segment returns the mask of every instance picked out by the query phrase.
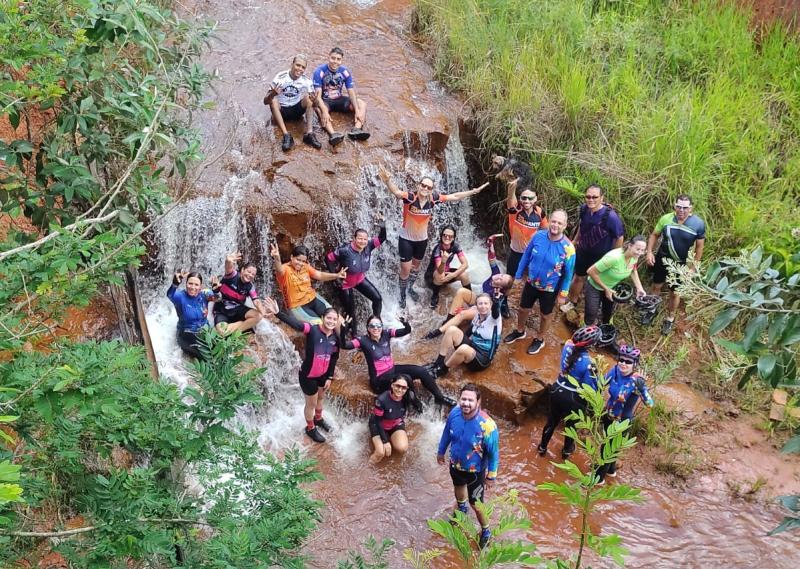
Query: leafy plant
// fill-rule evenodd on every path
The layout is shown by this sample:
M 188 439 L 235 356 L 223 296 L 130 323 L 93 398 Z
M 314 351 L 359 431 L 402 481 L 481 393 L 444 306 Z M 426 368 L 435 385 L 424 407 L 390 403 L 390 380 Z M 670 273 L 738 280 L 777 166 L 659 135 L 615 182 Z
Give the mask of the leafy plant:
M 482 549 L 478 547 L 480 529 L 469 516 L 459 511 L 454 512 L 452 520 L 429 519 L 427 523 L 431 531 L 443 538 L 457 553 L 463 562 L 465 568 L 482 569 L 511 564 L 518 566 L 532 566 L 541 563 L 542 559 L 534 556 L 535 546 L 520 539 L 511 539 L 503 537 L 512 532 L 530 530 L 531 524 L 528 514 L 520 503 L 517 491 L 511 490 L 505 494 L 491 499 L 484 503 L 476 503 L 479 509 L 492 524 L 492 537 L 487 546 Z M 412 563 L 415 568 L 430 567 L 433 560 L 443 552 L 436 549 L 419 553 L 408 549 L 404 553 L 404 558 Z
M 59 537 L 54 547 L 75 567 L 107 567 L 138 559 L 164 566 L 243 567 L 302 566 L 294 551 L 315 527 L 319 505 L 301 485 L 318 477 L 311 461 L 290 450 L 281 460 L 262 451 L 253 439 L 234 430 L 228 420 L 240 405 L 261 400 L 256 379 L 263 372 L 241 357 L 244 341 L 237 333 L 223 339 L 209 330 L 204 339 L 210 347 L 210 361 L 193 365 L 194 387 L 181 395 L 173 384 L 152 380 L 143 350 L 114 342 L 65 343 L 49 354 L 31 353 L 0 365 L 0 373 L 9 389 L 0 392 L 0 409 L 11 405 L 18 418 L 15 424 L 18 440 L 16 453 L 0 448 L 0 465 L 12 460 L 24 491 L 23 502 L 6 504 L 0 520 L 0 560 L 9 563 L 30 557 L 40 539 Z M 47 531 L 34 530 L 30 526 L 53 528 Z M 79 527 L 63 527 L 68 520 Z
M 564 503 L 577 510 L 581 519 L 581 526 L 578 536 L 578 550 L 573 563 L 557 565 L 577 569 L 581 567 L 585 548 L 589 547 L 602 557 L 610 557 L 619 565 L 623 565 L 623 556 L 628 552 L 621 544 L 621 538 L 615 534 L 601 536 L 593 533 L 589 523 L 590 514 L 599 503 L 615 501 L 642 501 L 640 490 L 624 484 L 598 486 L 599 478 L 595 473 L 597 468 L 618 460 L 623 452 L 636 444 L 636 440 L 626 434 L 630 426 L 629 420 L 612 422 L 605 430 L 602 421 L 605 404 L 603 394 L 606 384 L 604 380 L 600 382 L 599 389 L 595 390 L 589 386 L 579 384 L 570 377 L 580 396 L 587 402 L 587 412 L 580 410 L 568 417 L 576 420 L 575 425 L 565 428 L 565 436 L 573 437 L 578 447 L 586 453 L 592 469 L 584 474 L 577 465 L 568 460 L 554 465 L 568 474 L 572 481 L 560 483 L 548 482 L 538 485 L 539 489 L 547 491 L 559 497 Z
M 775 528 L 768 533 L 768 535 L 775 535 L 790 530 L 800 528 L 800 495 L 788 495 L 779 497 L 779 503 L 791 513 L 785 516 L 781 523 Z M 788 441 L 781 451 L 784 453 L 791 453 L 800 454 L 800 435 L 796 435 Z
M 52 322 L 67 305 L 85 305 L 102 283 L 118 283 L 117 271 L 137 263 L 144 252 L 140 236 L 147 221 L 157 219 L 169 199 L 167 181 L 185 176 L 189 165 L 200 157 L 198 133 L 189 126 L 193 112 L 202 106 L 201 97 L 210 76 L 196 62 L 211 28 L 187 23 L 154 2 L 85 0 L 23 2 L 4 0 L 0 26 L 0 114 L 8 120 L 16 138 L 0 142 L 0 158 L 6 166 L 0 172 L 0 213 L 8 214 L 12 221 L 0 247 L 0 272 L 4 285 L 0 291 L 0 349 L 17 349 L 28 340 L 51 332 Z
M 347 559 L 338 561 L 337 565 L 337 569 L 387 569 L 388 565 L 386 560 L 386 556 L 393 546 L 395 542 L 390 539 L 384 539 L 379 543 L 374 536 L 368 535 L 364 542 L 364 546 L 367 550 L 369 559 L 360 553 L 352 550 L 348 552 Z
M 714 315 L 708 331 L 713 340 L 725 349 L 743 357 L 745 363 L 738 370 L 740 388 L 755 375 L 772 387 L 783 386 L 798 386 L 797 356 L 800 339 L 800 272 L 784 277 L 774 266 L 773 256 L 765 256 L 761 247 L 757 247 L 750 252 L 713 262 L 702 275 L 683 267 L 675 267 L 675 273 L 669 278 L 681 283 L 678 292 L 690 300 L 698 317 L 710 313 Z M 728 338 L 720 336 L 727 331 Z M 794 256 L 800 260 L 800 252 Z

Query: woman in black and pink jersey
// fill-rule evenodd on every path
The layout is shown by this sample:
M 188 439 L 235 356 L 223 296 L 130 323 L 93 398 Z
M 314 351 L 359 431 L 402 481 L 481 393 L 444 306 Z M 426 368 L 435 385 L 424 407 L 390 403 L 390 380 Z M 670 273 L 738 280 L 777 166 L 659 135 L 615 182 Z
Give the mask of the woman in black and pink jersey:
M 326 440 L 319 429 L 331 432 L 332 426 L 322 417 L 325 392 L 330 386 L 341 347 L 339 329 L 342 322 L 336 309 L 330 307 L 324 312 L 320 323 L 315 325 L 297 320 L 290 314 L 278 311 L 278 304 L 272 299 L 266 299 L 268 309 L 277 315 L 280 320 L 306 336 L 305 351 L 299 373 L 299 383 L 305 398 L 304 417 L 306 421 L 305 433 L 315 442 L 322 443 Z

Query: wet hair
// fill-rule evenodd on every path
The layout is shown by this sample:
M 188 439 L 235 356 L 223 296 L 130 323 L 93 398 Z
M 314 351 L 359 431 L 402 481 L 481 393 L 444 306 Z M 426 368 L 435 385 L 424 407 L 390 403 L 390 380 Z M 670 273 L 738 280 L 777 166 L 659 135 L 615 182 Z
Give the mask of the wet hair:
M 466 391 L 471 391 L 476 394 L 476 398 L 479 402 L 481 399 L 481 394 L 480 390 L 477 385 L 471 383 L 467 383 L 460 388 L 459 395 Z
M 390 385 L 392 385 L 398 381 L 399 380 L 403 380 L 406 382 L 406 386 L 410 389 L 412 388 L 412 381 L 410 377 L 406 374 L 399 374 L 392 380 Z
M 322 318 L 324 318 L 329 315 L 327 314 L 333 313 L 337 314 L 338 317 L 338 312 L 336 308 L 330 307 L 328 307 L 323 313 Z
M 383 324 L 381 317 L 379 315 L 373 314 L 368 318 L 367 322 L 367 326 L 369 329 L 369 325 L 372 321 L 376 321 L 376 320 L 382 324 Z
M 676 197 L 676 201 L 688 201 L 691 206 L 693 203 L 691 197 L 687 194 L 680 194 Z
M 432 183 L 431 184 L 435 185 L 435 181 L 434 180 L 431 176 L 426 175 L 421 177 L 418 183 L 421 184 L 422 184 L 423 181 L 427 179 L 428 180 Z
M 187 283 L 190 278 L 195 278 L 199 279 L 199 280 L 202 285 L 203 279 L 202 275 L 198 272 L 194 271 L 188 273 L 186 279 Z
M 308 59 L 306 55 L 302 53 L 298 53 L 293 57 L 292 61 L 292 65 L 293 64 L 299 60 L 301 60 L 308 64 Z
M 256 265 L 252 262 L 245 262 L 241 267 L 240 271 L 243 271 L 251 267 L 257 270 L 257 269 Z
M 490 300 L 490 302 L 492 302 L 492 298 L 491 297 L 488 293 L 484 292 L 481 292 L 481 293 L 477 295 L 475 301 L 477 306 L 477 301 L 482 298 L 486 298 Z
M 342 49 L 338 47 L 334 47 L 330 50 L 329 55 L 334 53 L 338 54 L 343 57 L 344 57 L 344 53 Z
M 453 232 L 454 236 L 454 241 L 457 236 L 457 230 L 454 225 L 450 224 L 446 224 L 441 228 L 440 233 L 440 241 L 442 240 L 444 232 L 447 230 L 451 230 Z
M 304 256 L 308 257 L 309 253 L 308 248 L 303 245 L 298 245 L 293 248 L 291 252 L 292 257 Z
M 600 185 L 596 184 L 589 184 L 584 191 L 584 193 L 590 189 L 595 188 L 600 191 L 600 197 L 604 196 L 605 192 L 603 188 Z
M 363 233 L 369 237 L 369 232 L 366 230 L 361 228 L 354 230 L 353 236 L 354 240 L 358 235 L 359 233 Z
M 642 235 L 636 235 L 623 243 L 623 249 L 626 250 L 637 243 L 642 242 L 646 242 L 646 238 Z

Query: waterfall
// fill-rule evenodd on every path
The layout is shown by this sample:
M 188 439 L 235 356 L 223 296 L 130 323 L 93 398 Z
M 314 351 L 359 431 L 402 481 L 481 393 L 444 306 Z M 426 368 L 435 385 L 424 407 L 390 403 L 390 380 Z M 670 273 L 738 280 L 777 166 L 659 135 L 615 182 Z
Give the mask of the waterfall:
M 182 389 L 190 381 L 184 358 L 175 340 L 177 317 L 165 294 L 174 269 L 181 268 L 201 271 L 205 278 L 222 272 L 226 253 L 239 249 L 258 266 L 257 288 L 262 295 L 271 293 L 272 263 L 266 243 L 271 231 L 271 218 L 256 213 L 248 221 L 243 214 L 243 196 L 254 188 L 268 183 L 260 173 L 240 167 L 218 195 L 201 195 L 179 205 L 168 217 L 156 237 L 161 273 L 148 277 L 147 319 L 161 373 Z M 361 169 L 357 183 L 360 200 L 325 209 L 324 213 L 310 220 L 308 231 L 302 242 L 312 250 L 311 260 L 322 260 L 324 242 L 348 242 L 356 228 L 375 230 L 378 212 L 384 216 L 388 230 L 387 242 L 373 253 L 373 262 L 369 277 L 384 297 L 384 321 L 398 327 L 397 271 L 398 267 L 397 237 L 402 221 L 402 203 L 389 192 L 379 179 L 377 165 L 371 164 Z M 296 444 L 301 440 L 303 400 L 297 387 L 297 372 L 301 360 L 288 337 L 272 322 L 261 322 L 255 331 L 256 353 L 266 353 L 266 370 L 261 381 L 269 402 L 264 407 L 242 409 L 237 419 L 242 427 L 256 433 L 264 446 L 278 450 Z M 450 138 L 445 151 L 445 173 L 437 171 L 425 134 L 416 152 L 411 144 L 406 144 L 407 155 L 401 171 L 393 172 L 400 187 L 414 183 L 423 175 L 430 176 L 442 192 L 451 193 L 468 189 L 468 175 L 463 150 L 456 131 Z M 485 251 L 472 223 L 472 209 L 468 199 L 457 203 L 438 205 L 432 223 L 432 235 L 437 235 L 441 226 L 450 222 L 458 228 L 458 238 L 468 258 L 473 286 L 477 289 L 489 273 Z M 341 459 L 360 457 L 366 434 L 364 420 L 351 420 L 348 411 L 326 406 L 326 416 L 336 428 L 337 434 L 331 442 Z M 442 319 L 427 308 L 429 297 L 421 276 L 416 287 L 423 294 L 421 310 L 410 310 L 413 326 L 423 331 Z M 393 346 L 400 362 L 413 341 L 410 336 L 394 341 Z M 441 418 L 429 409 L 421 419 L 433 432 L 441 428 Z M 332 302 L 338 302 L 327 288 L 323 294 Z M 367 303 L 359 297 L 358 301 L 364 311 Z M 423 273 L 428 261 L 427 255 L 422 266 Z M 392 163 L 387 152 L 386 165 Z

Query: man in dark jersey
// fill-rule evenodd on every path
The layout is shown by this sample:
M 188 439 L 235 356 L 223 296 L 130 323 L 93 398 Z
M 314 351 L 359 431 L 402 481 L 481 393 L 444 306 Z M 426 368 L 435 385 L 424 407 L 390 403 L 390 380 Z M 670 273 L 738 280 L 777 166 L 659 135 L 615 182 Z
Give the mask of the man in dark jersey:
M 342 49 L 335 47 L 330 51 L 328 63 L 320 65 L 314 72 L 312 79 L 316 97 L 315 97 L 321 126 L 328 132 L 330 144 L 334 147 L 344 139 L 341 134 L 334 131 L 329 112 L 354 113 L 354 128 L 348 132 L 348 137 L 354 140 L 364 141 L 368 139 L 371 134 L 363 130 L 366 117 L 367 103 L 357 96 L 352 75 L 348 69 L 342 64 L 344 53 Z
M 245 263 L 239 272 L 236 265 L 242 259 L 242 255 L 237 251 L 226 256 L 225 265 L 225 273 L 215 290 L 221 297 L 221 301 L 215 302 L 214 311 L 216 329 L 221 334 L 229 334 L 235 331 L 246 331 L 255 327 L 262 319 L 268 315 L 268 311 L 261 299 L 259 299 L 253 282 L 257 274 L 257 268 L 251 263 Z M 256 308 L 251 308 L 245 304 L 249 297 Z
M 569 302 L 560 307 L 563 312 L 569 312 L 579 300 L 587 273 L 588 268 L 592 266 L 611 250 L 621 247 L 624 239 L 624 226 L 617 212 L 609 205 L 603 202 L 604 191 L 599 185 L 590 185 L 585 191 L 585 204 L 580 207 L 579 227 L 573 241 L 575 248 L 575 271 L 574 278 L 569 291 Z
M 668 258 L 681 265 L 686 264 L 691 247 L 694 246 L 694 261 L 690 267 L 692 271 L 696 270 L 703 255 L 706 232 L 705 221 L 692 213 L 692 199 L 686 194 L 681 194 L 676 199 L 673 213 L 667 213 L 660 218 L 654 230 L 648 238 L 646 254 L 646 260 L 649 266 L 653 267 L 653 280 L 651 294 L 659 295 L 667 276 L 667 267 L 664 260 Z M 667 315 L 662 325 L 662 334 L 667 335 L 673 327 L 676 312 L 681 300 L 675 292 L 675 285 L 671 289 Z M 654 313 L 648 313 L 644 324 L 650 324 Z M 653 252 L 660 236 L 661 242 L 657 252 Z

